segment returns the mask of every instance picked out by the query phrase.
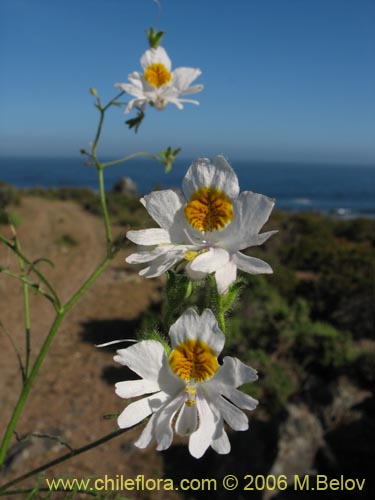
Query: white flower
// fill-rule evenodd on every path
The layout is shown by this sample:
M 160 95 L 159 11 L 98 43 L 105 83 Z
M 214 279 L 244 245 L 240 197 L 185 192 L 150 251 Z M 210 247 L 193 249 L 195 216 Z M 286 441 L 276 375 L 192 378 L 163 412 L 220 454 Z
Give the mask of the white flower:
M 171 445 L 173 438 L 173 426 L 177 434 L 189 437 L 189 451 L 196 458 L 201 457 L 210 445 L 218 453 L 225 454 L 230 452 L 230 443 L 224 427 L 224 421 L 234 430 L 243 431 L 248 429 L 248 417 L 239 409 L 254 410 L 259 402 L 237 389 L 240 385 L 257 379 L 256 371 L 234 357 L 224 357 L 223 365 L 219 365 L 217 358 L 223 348 L 225 339 L 211 310 L 206 309 L 200 317 L 191 307 L 173 324 L 169 332 L 172 350 L 168 357 L 159 341 L 145 340 L 125 349 L 118 350 L 114 360 L 136 372 L 142 379 L 116 383 L 116 392 L 120 397 L 130 398 L 147 394 L 149 395 L 128 405 L 118 418 L 119 428 L 128 428 L 152 415 L 135 445 L 140 448 L 148 447 L 153 441 L 157 441 L 157 450 L 165 450 Z
M 130 83 L 116 83 L 115 86 L 135 97 L 128 104 L 125 112 L 129 113 L 135 106 L 143 110 L 148 102 L 155 106 L 159 110 L 163 109 L 169 102 L 175 104 L 179 110 L 183 108 L 182 102 L 187 102 L 199 105 L 199 101 L 181 98 L 182 96 L 199 92 L 203 89 L 203 85 L 189 86 L 201 73 L 200 69 L 194 68 L 181 67 L 171 70 L 171 61 L 164 48 L 160 47 L 148 49 L 142 56 L 140 60 L 144 73 L 134 72 L 128 76 Z
M 128 232 L 126 237 L 140 246 L 140 251 L 127 257 L 126 261 L 133 264 L 147 263 L 147 267 L 141 270 L 139 274 L 149 278 L 160 275 L 184 258 L 187 262 L 186 271 L 192 280 L 203 279 L 208 273 L 214 273 L 219 293 L 224 294 L 237 277 L 237 268 L 250 274 L 272 273 L 272 268 L 263 260 L 242 254 L 241 250 L 264 243 L 276 230 L 259 234 L 260 229 L 268 219 L 274 205 L 274 200 L 263 195 L 248 191 L 240 192 L 236 174 L 222 156 L 217 156 L 212 165 L 208 159 L 202 158 L 197 160 L 189 168 L 183 180 L 183 195 L 173 190 L 154 191 L 140 200 L 161 228 L 155 228 Z

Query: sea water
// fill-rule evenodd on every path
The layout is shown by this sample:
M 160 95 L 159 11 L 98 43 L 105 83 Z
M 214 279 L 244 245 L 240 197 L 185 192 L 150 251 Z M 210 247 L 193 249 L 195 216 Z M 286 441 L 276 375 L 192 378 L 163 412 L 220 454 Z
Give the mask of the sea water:
M 249 190 L 267 195 L 276 199 L 276 207 L 283 210 L 304 211 L 316 211 L 344 216 L 360 216 L 375 217 L 375 166 L 355 165 L 326 165 L 322 164 L 261 162 L 240 160 L 231 162 L 239 178 L 241 190 Z M 74 158 L 0 158 L 0 180 L 22 188 L 35 186 L 52 187 L 72 186 L 97 189 L 97 178 L 95 168 L 84 165 L 82 158 L 78 156 Z M 165 174 L 163 166 L 151 160 L 138 160 L 121 165 L 107 168 L 105 172 L 106 189 L 111 190 L 116 180 L 124 176 L 130 177 L 136 183 L 139 194 L 145 194 L 156 188 L 180 187 L 183 176 L 192 161 L 177 159 L 171 173 Z

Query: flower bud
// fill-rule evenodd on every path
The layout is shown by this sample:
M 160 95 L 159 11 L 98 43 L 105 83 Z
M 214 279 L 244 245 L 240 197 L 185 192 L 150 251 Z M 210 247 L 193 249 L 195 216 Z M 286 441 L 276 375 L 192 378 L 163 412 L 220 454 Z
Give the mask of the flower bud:
M 146 30 L 146 34 L 148 39 L 148 41 L 150 48 L 156 49 L 160 44 L 163 36 L 165 32 L 163 31 L 156 32 L 152 26 L 149 30 Z

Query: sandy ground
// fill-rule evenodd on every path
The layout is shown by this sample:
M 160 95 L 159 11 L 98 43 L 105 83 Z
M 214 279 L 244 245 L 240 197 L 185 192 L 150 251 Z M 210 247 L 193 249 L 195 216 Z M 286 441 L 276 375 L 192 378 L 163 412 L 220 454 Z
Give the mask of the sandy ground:
M 120 338 L 133 337 L 143 311 L 160 296 L 160 281 L 141 279 L 134 269 L 124 263 L 125 252 L 122 251 L 75 307 L 67 315 L 44 362 L 17 428 L 20 437 L 32 432 L 59 436 L 76 449 L 117 428 L 115 420 L 104 420 L 103 415 L 121 411 L 125 403 L 114 394 L 114 382 L 128 378 L 128 373 L 114 362 L 110 351 L 96 348 L 94 344 Z M 26 198 L 16 210 L 22 222 L 16 230 L 23 250 L 29 258 L 47 257 L 55 263 L 55 268 L 51 268 L 48 263 L 40 263 L 39 268 L 51 279 L 64 303 L 70 297 L 91 273 L 104 256 L 104 229 L 101 219 L 90 215 L 74 203 Z M 156 478 L 163 475 L 163 462 L 160 454 L 152 450 L 140 451 L 131 445 L 140 432 L 139 428 L 47 471 L 49 477 L 72 475 L 79 478 L 84 477 L 123 474 L 132 479 L 138 474 Z M 0 275 L 1 324 L 0 341 L 0 401 L 1 405 L 0 430 L 2 434 L 21 389 L 21 377 L 15 353 L 4 332 L 10 335 L 23 356 L 24 352 L 24 324 L 21 285 L 14 279 Z M 66 448 L 50 439 L 35 438 L 24 443 L 11 442 L 14 457 L 1 481 L 17 476 L 66 452 Z M 49 329 L 54 317 L 54 310 L 50 303 L 40 295 L 31 294 L 31 309 L 32 357 L 33 360 Z M 0 264 L 16 271 L 18 262 L 10 250 L 0 245 Z M 152 499 L 179 499 L 177 493 L 153 492 Z M 148 494 L 133 492 L 131 498 L 149 498 Z M 1 233 L 10 238 L 9 227 L 1 226 Z M 76 241 L 77 245 L 64 243 L 67 236 Z M 35 484 L 35 478 L 24 484 Z

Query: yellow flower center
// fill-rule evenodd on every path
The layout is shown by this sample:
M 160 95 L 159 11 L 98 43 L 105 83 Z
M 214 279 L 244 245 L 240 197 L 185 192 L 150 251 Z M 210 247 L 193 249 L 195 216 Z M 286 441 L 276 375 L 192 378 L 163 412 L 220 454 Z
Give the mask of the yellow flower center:
M 144 73 L 144 77 L 147 82 L 151 85 L 158 88 L 172 80 L 172 76 L 164 64 L 160 63 L 154 63 L 147 67 Z
M 207 186 L 201 188 L 194 192 L 190 199 L 190 202 L 185 205 L 184 210 L 185 216 L 190 225 L 203 233 L 225 228 L 224 227 L 233 219 L 233 206 L 228 196 L 222 191 L 216 188 Z
M 177 346 L 171 353 L 169 357 L 169 363 L 172 370 L 176 375 L 187 382 L 200 382 L 209 379 L 214 375 L 218 368 L 218 363 L 217 358 L 213 350 L 204 342 L 200 340 L 190 339 Z M 193 396 L 192 389 L 188 384 L 187 391 L 189 396 Z M 194 400 L 191 397 L 189 399 Z

